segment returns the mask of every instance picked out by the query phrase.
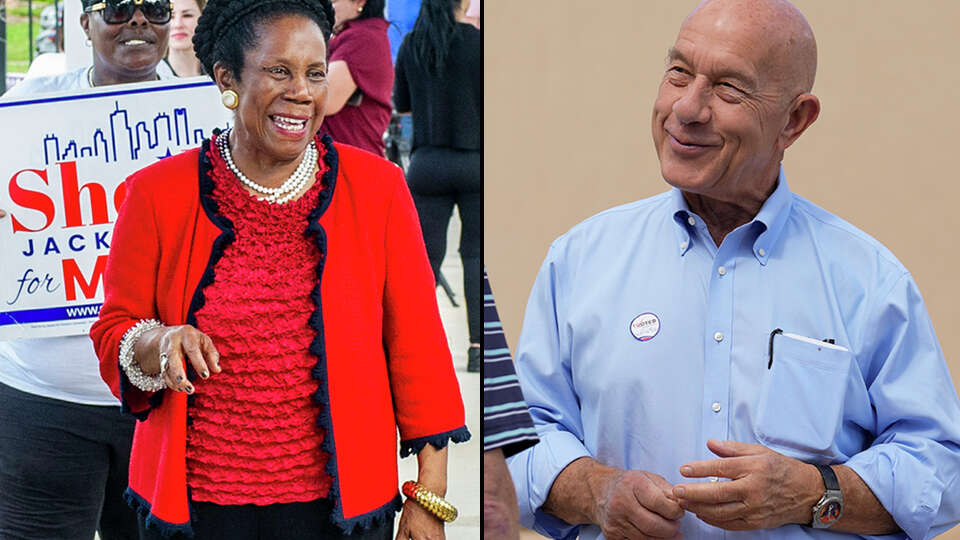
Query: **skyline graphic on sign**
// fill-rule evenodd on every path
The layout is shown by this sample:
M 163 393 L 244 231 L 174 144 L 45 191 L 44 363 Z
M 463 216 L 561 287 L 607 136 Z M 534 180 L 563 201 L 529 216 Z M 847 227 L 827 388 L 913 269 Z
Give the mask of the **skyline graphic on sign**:
M 103 275 L 110 245 L 110 232 L 126 192 L 124 181 L 133 173 L 165 157 L 196 148 L 216 130 L 234 124 L 233 112 L 220 106 L 219 90 L 209 78 L 199 77 L 45 94 L 0 102 L 0 122 L 11 129 L 1 130 L 5 159 L 0 160 L 0 173 L 5 181 L 0 191 L 0 207 L 18 217 L 19 227 L 9 218 L 0 221 L 0 330 L 0 341 L 85 334 L 96 317 L 103 299 Z
M 161 153 L 155 156 L 157 160 L 171 155 L 171 148 L 191 147 L 199 145 L 206 136 L 202 128 L 191 129 L 189 116 L 186 107 L 174 107 L 171 114 L 165 111 L 159 112 L 151 119 L 137 121 L 131 125 L 130 112 L 115 101 L 115 110 L 107 117 L 105 126 L 96 128 L 90 136 L 89 144 L 79 144 L 76 139 L 60 137 L 54 133 L 47 134 L 42 141 L 45 165 L 62 161 L 89 158 L 102 158 L 106 164 L 124 159 L 139 160 L 144 151 L 159 149 Z

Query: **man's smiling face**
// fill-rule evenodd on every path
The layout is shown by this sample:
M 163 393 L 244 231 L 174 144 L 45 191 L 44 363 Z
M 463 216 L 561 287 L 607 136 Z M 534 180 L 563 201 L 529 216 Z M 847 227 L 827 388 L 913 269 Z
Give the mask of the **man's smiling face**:
M 777 176 L 782 153 L 781 132 L 789 120 L 790 84 L 778 63 L 783 60 L 771 42 L 770 33 L 748 17 L 737 17 L 735 10 L 714 10 L 707 7 L 692 14 L 685 22 L 668 56 L 666 69 L 653 110 L 652 132 L 663 176 L 668 183 L 682 190 L 733 203 L 742 195 L 766 189 Z

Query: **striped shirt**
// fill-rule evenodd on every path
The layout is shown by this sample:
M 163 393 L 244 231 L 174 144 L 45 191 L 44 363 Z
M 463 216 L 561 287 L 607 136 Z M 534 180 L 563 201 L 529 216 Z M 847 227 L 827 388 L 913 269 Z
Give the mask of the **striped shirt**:
M 518 381 L 510 352 L 507 345 L 485 269 L 484 270 L 484 335 L 483 404 L 484 420 L 483 425 L 484 451 L 501 448 L 505 456 L 514 454 L 536 443 L 538 438 Z

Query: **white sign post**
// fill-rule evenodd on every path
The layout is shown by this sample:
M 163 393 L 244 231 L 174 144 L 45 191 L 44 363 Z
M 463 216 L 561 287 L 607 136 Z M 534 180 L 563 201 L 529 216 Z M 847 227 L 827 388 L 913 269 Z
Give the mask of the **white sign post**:
M 129 174 L 165 157 L 198 146 L 217 127 L 226 128 L 232 120 L 229 112 L 220 105 L 218 90 L 207 77 L 107 87 L 0 103 L 0 205 L 9 215 L 0 221 L 0 340 L 84 334 L 97 316 L 103 299 L 102 279 L 117 211 L 125 195 L 124 181 Z

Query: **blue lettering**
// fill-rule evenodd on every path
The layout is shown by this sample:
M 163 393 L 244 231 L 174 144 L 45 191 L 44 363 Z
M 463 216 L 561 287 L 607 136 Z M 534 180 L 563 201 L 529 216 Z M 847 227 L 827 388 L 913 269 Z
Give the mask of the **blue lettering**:
M 35 293 L 43 286 L 47 292 L 52 293 L 58 289 L 59 285 L 54 286 L 53 279 L 48 273 L 44 278 L 32 277 L 33 269 L 27 269 L 24 273 L 22 277 L 17 280 L 19 284 L 18 291 L 13 300 L 6 303 L 11 306 L 18 301 L 24 290 L 31 295 Z
M 58 247 L 54 238 L 53 237 L 49 237 L 46 243 L 45 252 L 44 250 L 44 255 L 50 254 L 51 252 L 59 254 L 61 253 Z
M 29 257 L 33 255 L 34 254 L 34 250 L 33 239 L 28 239 L 28 249 L 22 252 L 23 255 Z
M 95 233 L 96 249 L 99 250 L 104 249 L 109 250 L 110 246 L 106 239 L 110 231 L 105 231 L 100 233 Z
M 71 250 L 75 252 L 79 252 L 85 250 L 85 244 L 80 244 L 79 246 L 75 245 L 75 241 L 83 240 L 83 235 L 75 234 L 70 237 L 68 242 Z

